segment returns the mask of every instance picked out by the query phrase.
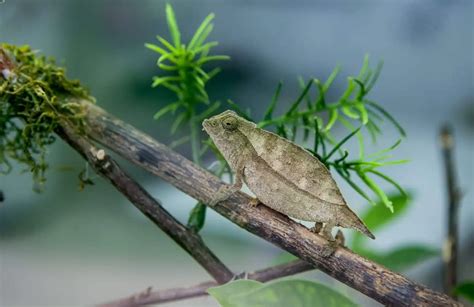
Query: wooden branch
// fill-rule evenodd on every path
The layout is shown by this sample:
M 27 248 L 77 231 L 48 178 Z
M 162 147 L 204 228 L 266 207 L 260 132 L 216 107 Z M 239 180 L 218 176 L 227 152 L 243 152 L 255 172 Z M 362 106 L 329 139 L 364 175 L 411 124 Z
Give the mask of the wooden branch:
M 323 257 L 322 252 L 328 243 L 324 238 L 313 233 L 304 226 L 277 212 L 263 205 L 253 207 L 248 205 L 252 198 L 240 191 L 228 199 L 213 206 L 214 210 L 234 223 L 254 234 L 284 249 L 351 287 L 384 304 L 403 306 L 459 306 L 459 303 L 444 295 L 406 278 L 358 255 L 345 248 L 339 247 L 331 257 Z M 142 132 L 112 116 L 93 104 L 83 101 L 87 108 L 88 135 L 100 143 L 108 147 L 130 161 L 169 182 L 187 194 L 204 203 L 209 203 L 217 191 L 224 183 L 216 177 Z
M 166 290 L 151 291 L 151 288 L 139 293 L 120 299 L 99 305 L 101 307 L 130 307 L 143 305 L 156 304 L 208 295 L 207 290 L 208 288 L 218 286 L 218 284 L 214 281 L 206 281 L 190 287 L 166 289 Z M 300 273 L 314 269 L 313 266 L 301 260 L 295 260 L 288 263 L 271 267 L 257 271 L 241 274 L 236 276 L 236 279 L 250 279 L 264 282 L 278 278 L 287 276 L 291 276 Z
M 64 122 L 61 128 L 57 128 L 57 133 L 70 145 L 86 159 L 96 172 L 103 176 L 125 196 L 144 214 L 186 251 L 219 283 L 223 283 L 228 281 L 235 276 L 213 253 L 205 244 L 199 235 L 189 230 L 166 211 L 156 199 L 155 199 L 135 181 L 125 173 L 113 159 L 102 150 L 98 150 L 87 140 L 83 137 L 79 135 Z
M 443 247 L 443 258 L 444 268 L 443 272 L 444 278 L 444 289 L 446 293 L 454 298 L 457 297 L 452 293 L 457 283 L 457 266 L 458 232 L 458 211 L 460 200 L 460 193 L 457 185 L 456 170 L 454 163 L 453 151 L 454 145 L 454 139 L 451 127 L 445 125 L 440 132 L 440 137 L 446 182 L 448 199 L 447 214 L 447 232 Z

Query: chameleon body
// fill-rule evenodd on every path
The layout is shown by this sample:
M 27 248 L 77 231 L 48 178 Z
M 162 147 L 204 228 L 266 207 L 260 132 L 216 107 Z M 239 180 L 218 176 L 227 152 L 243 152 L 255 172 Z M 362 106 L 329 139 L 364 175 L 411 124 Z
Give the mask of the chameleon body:
M 203 121 L 203 127 L 227 161 L 235 174 L 235 184 L 222 189 L 216 194 L 215 202 L 222 201 L 242 187 L 242 182 L 246 183 L 249 188 L 263 204 L 291 217 L 306 221 L 311 221 L 324 224 L 321 233 L 333 241 L 331 231 L 334 226 L 356 229 L 371 238 L 375 238 L 365 225 L 347 205 L 340 191 L 326 166 L 310 153 L 301 147 L 275 134 L 257 127 L 255 123 L 246 120 L 232 111 L 227 111 Z

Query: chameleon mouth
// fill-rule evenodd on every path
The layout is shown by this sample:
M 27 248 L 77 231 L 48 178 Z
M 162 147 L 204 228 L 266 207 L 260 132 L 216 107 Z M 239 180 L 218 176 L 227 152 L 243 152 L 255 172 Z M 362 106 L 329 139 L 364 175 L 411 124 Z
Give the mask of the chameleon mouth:
M 202 122 L 202 131 L 207 131 L 206 129 L 209 125 L 209 121 L 210 120 L 206 119 Z

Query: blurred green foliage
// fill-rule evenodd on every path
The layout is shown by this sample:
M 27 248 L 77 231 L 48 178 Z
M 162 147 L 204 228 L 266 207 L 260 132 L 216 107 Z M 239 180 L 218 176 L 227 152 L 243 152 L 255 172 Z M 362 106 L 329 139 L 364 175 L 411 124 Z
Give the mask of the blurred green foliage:
M 471 302 L 474 303 L 474 281 L 466 281 L 457 285 L 453 292 L 453 294 L 464 297 L 465 298 Z
M 267 306 L 280 307 L 296 306 L 307 307 L 327 307 L 358 306 L 346 297 L 326 286 L 311 281 L 294 279 L 283 279 L 266 283 L 262 283 L 251 280 L 240 280 L 232 281 L 224 285 L 207 289 L 209 294 L 215 298 L 221 306 L 226 307 Z
M 358 233 L 354 233 L 354 237 L 352 243 L 352 249 L 359 254 L 364 256 L 393 270 L 399 272 L 407 270 L 416 265 L 440 254 L 439 250 L 420 244 L 407 244 L 394 248 L 387 252 L 376 251 L 366 246 L 368 240 L 362 235 Z M 395 209 L 393 214 L 388 212 L 378 205 L 372 207 L 362 215 L 362 219 L 368 228 L 375 232 L 389 225 L 404 214 L 412 202 L 412 196 L 409 194 L 392 194 L 388 196 L 392 202 Z

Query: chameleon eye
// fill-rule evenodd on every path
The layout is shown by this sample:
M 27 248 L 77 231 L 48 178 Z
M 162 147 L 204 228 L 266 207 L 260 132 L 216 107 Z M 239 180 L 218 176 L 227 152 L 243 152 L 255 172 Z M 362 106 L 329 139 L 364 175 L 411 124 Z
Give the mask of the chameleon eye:
M 222 125 L 224 129 L 231 131 L 236 129 L 237 127 L 237 120 L 235 117 L 229 116 L 222 121 Z

